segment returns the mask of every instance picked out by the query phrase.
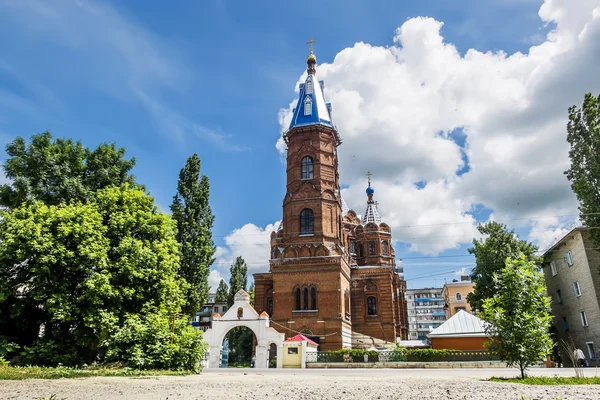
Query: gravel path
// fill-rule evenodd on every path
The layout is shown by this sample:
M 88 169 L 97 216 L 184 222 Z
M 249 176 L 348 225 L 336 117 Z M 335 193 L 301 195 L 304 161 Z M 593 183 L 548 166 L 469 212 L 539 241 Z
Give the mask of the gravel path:
M 225 399 L 416 399 L 420 400 L 475 399 L 529 399 L 600 399 L 600 386 L 530 386 L 514 384 L 486 382 L 481 380 L 491 376 L 515 376 L 515 370 L 489 370 L 285 370 L 276 372 L 255 370 L 206 372 L 200 375 L 184 377 L 122 378 L 113 377 L 49 380 L 0 381 L 0 399 L 28 399 L 47 398 L 55 393 L 57 399 Z M 561 370 L 560 375 L 571 376 L 573 371 Z M 543 370 L 537 374 L 552 375 Z

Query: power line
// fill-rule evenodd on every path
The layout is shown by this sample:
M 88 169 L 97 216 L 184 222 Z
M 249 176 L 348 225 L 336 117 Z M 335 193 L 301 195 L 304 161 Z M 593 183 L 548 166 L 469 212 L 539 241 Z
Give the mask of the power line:
M 494 219 L 494 222 L 503 223 L 503 222 L 512 221 L 533 220 L 542 219 L 559 218 L 574 217 L 594 215 L 600 215 L 600 213 L 586 213 L 582 214 L 569 214 L 563 215 L 541 216 L 535 216 L 515 218 Z M 394 226 L 394 229 L 403 228 L 408 228 L 429 227 L 450 225 L 471 224 L 478 221 L 457 221 L 455 222 L 424 224 L 415 224 Z M 266 231 L 258 233 L 240 234 L 236 234 L 236 236 L 259 236 L 267 234 L 269 235 L 277 230 Z M 230 234 L 226 235 L 214 235 L 213 238 L 224 238 L 232 235 Z M 288 232 L 286 233 L 291 235 L 295 234 L 299 234 L 302 232 Z M 320 234 L 324 232 L 316 232 Z M 438 236 L 442 238 L 446 236 Z M 393 240 L 399 240 L 398 238 Z

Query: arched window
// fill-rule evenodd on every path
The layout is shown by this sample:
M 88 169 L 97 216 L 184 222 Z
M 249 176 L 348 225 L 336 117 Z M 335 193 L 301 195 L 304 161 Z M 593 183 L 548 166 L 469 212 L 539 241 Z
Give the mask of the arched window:
M 304 209 L 300 215 L 300 234 L 303 235 L 310 234 L 314 234 L 314 215 L 312 209 Z
M 317 310 L 317 291 L 315 287 L 311 288 L 311 310 Z
M 301 164 L 301 168 L 302 172 L 301 175 L 301 179 L 305 180 L 306 179 L 313 179 L 313 160 L 311 157 L 307 156 L 302 159 Z
M 375 296 L 370 296 L 368 297 L 367 298 L 367 311 L 368 315 L 377 315 L 377 301 Z
M 345 289 L 344 294 L 344 304 L 345 312 L 347 319 L 350 315 L 350 294 L 348 289 Z
M 372 256 L 376 255 L 376 248 L 375 241 L 369 241 L 369 255 Z
M 456 293 L 456 299 L 457 301 L 461 301 L 462 300 L 462 296 L 461 293 Z
M 383 256 L 388 256 L 388 243 L 387 241 L 383 241 L 382 244 L 382 252 Z
M 273 314 L 273 299 L 271 298 L 267 300 L 267 312 L 272 318 Z
M 301 310 L 301 289 L 299 288 L 296 289 L 295 298 L 295 309 L 297 310 Z
M 350 253 L 352 254 L 356 254 L 355 243 L 355 241 L 354 240 L 350 240 Z
M 237 318 L 239 319 L 243 317 L 243 308 L 241 307 L 240 306 L 237 310 Z
M 304 102 L 304 116 L 311 116 L 312 114 L 312 101 L 310 97 L 310 96 L 307 95 Z
M 303 308 L 304 310 L 308 310 L 309 300 L 309 293 L 308 288 L 305 288 L 303 291 Z

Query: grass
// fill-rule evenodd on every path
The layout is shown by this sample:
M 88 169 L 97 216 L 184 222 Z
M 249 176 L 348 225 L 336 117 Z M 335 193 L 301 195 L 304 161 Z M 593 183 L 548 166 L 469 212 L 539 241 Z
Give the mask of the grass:
M 52 367 L 44 367 L 30 366 L 24 367 L 0 366 L 0 380 L 46 379 L 73 378 L 80 378 L 102 376 L 131 377 L 161 376 L 163 375 L 178 376 L 194 374 L 193 371 L 167 370 L 139 370 L 128 368 L 108 368 L 104 367 L 86 368 Z
M 532 385 L 596 385 L 600 384 L 600 377 L 560 377 L 557 376 L 553 377 L 528 377 L 524 379 L 518 378 L 508 378 L 494 377 L 490 378 L 490 381 L 499 382 L 503 382 L 518 383 Z

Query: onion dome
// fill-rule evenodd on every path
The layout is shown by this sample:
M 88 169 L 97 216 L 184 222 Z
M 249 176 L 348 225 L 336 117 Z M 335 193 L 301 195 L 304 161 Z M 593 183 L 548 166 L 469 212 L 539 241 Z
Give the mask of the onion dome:
M 366 192 L 368 198 L 367 203 L 367 208 L 363 216 L 362 220 L 362 224 L 365 225 L 372 222 L 378 224 L 380 224 L 382 221 L 377 209 L 377 203 L 373 199 L 374 190 L 371 186 L 371 174 L 369 170 L 367 174 L 368 180 L 368 186 Z

